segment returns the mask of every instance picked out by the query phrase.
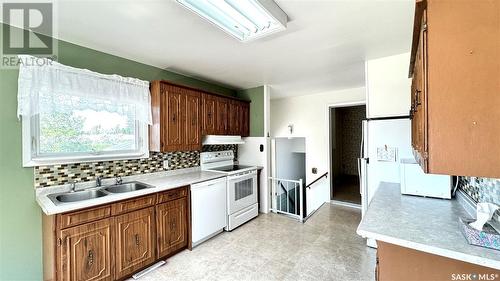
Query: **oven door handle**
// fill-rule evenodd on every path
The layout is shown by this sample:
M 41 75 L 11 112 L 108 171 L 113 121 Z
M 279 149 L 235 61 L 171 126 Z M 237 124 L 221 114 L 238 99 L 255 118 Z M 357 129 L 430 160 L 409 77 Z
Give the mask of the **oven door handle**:
M 228 176 L 228 181 L 236 181 L 238 180 L 256 177 L 256 172 L 253 171 L 242 175 Z

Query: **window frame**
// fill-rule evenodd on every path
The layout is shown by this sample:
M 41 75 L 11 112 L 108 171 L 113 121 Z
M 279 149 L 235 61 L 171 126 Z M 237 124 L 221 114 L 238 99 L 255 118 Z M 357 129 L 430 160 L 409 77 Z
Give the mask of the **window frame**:
M 39 156 L 39 144 L 40 140 L 39 129 L 40 127 L 39 118 L 38 114 L 30 118 L 22 116 L 22 143 L 23 167 L 46 166 L 51 165 L 77 163 L 104 161 L 138 159 L 149 158 L 149 125 L 136 120 L 136 142 L 138 149 L 136 150 L 108 151 L 102 151 L 91 153 L 84 152 L 66 153 L 63 156 L 58 154 Z

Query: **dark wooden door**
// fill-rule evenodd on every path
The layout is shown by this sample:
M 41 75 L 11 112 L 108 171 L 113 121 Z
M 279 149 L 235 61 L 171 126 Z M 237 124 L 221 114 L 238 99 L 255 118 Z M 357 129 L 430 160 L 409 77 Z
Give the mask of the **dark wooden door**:
M 201 123 L 200 119 L 201 115 L 201 100 L 199 92 L 191 91 L 187 91 L 185 95 L 186 102 L 185 103 L 185 108 L 184 112 L 185 116 L 185 122 L 186 130 L 185 128 L 186 135 L 185 146 L 185 150 L 201 150 Z
M 220 135 L 224 135 L 228 134 L 228 115 L 229 103 L 229 99 L 222 97 L 216 97 L 217 104 L 216 117 L 216 122 L 217 126 L 216 133 Z
M 241 102 L 240 105 L 240 129 L 241 133 L 240 135 L 244 137 L 248 137 L 250 134 L 250 119 L 249 121 L 250 115 L 250 103 L 246 102 Z
M 202 108 L 202 135 L 210 135 L 217 134 L 216 114 L 217 110 L 217 97 L 213 95 L 206 94 L 202 94 L 202 102 L 201 100 Z
M 162 126 L 166 126 L 163 129 L 163 141 L 164 147 L 163 151 L 175 151 L 183 149 L 184 137 L 184 127 L 183 116 L 182 116 L 184 107 L 185 99 L 179 89 L 173 86 L 167 85 L 162 85 L 165 90 L 164 95 L 164 102 L 163 109 L 164 118 Z
M 114 249 L 113 226 L 112 219 L 104 219 L 97 222 L 85 224 L 78 226 L 60 230 L 58 234 L 58 249 L 57 253 L 58 263 L 58 279 L 71 281 L 90 280 L 114 280 Z
M 164 257 L 178 250 L 187 246 L 187 203 L 186 198 L 179 199 L 160 204 L 156 206 L 157 222 L 157 244 L 158 258 Z
M 116 273 L 115 275 L 117 279 L 124 277 L 142 268 L 155 261 L 155 230 L 154 207 L 144 209 L 121 215 L 116 217 Z
M 229 104 L 229 132 L 227 132 L 231 135 L 240 135 L 241 131 L 240 132 L 241 118 L 240 119 L 241 111 L 241 101 L 231 100 Z

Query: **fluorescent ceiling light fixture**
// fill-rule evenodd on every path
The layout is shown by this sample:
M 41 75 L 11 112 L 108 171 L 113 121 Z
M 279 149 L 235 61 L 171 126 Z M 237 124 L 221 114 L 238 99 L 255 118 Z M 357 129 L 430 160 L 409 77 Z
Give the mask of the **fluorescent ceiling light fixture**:
M 177 2 L 215 25 L 239 40 L 243 42 L 250 41 L 277 32 L 285 30 L 287 22 L 287 16 L 274 1 L 270 0 L 177 0 Z

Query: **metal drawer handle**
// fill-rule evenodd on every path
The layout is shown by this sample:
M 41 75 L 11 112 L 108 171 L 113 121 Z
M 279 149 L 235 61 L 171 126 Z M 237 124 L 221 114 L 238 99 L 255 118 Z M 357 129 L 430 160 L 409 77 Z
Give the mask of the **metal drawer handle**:
M 137 234 L 135 234 L 135 242 L 138 247 L 140 244 L 139 235 Z

